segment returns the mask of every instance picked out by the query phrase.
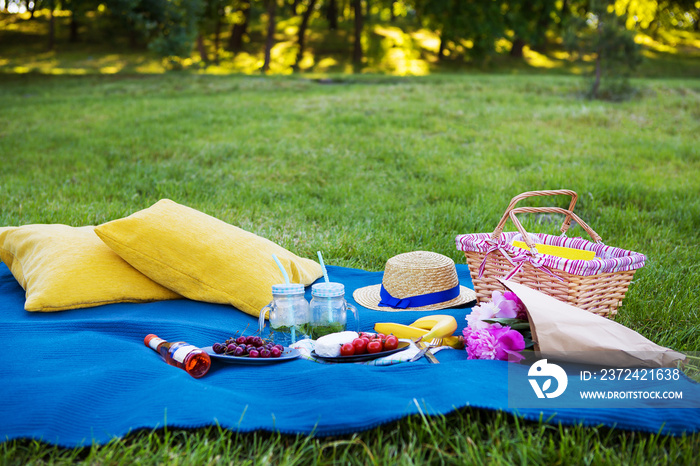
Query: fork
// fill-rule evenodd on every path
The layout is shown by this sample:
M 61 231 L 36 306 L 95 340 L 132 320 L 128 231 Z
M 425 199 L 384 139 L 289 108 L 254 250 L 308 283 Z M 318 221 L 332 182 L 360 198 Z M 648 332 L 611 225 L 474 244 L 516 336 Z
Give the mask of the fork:
M 421 351 L 419 353 L 413 360 L 420 358 L 421 355 L 424 355 L 428 359 L 430 363 L 436 364 L 440 362 L 437 359 L 430 351 L 430 345 L 424 342 L 417 339 L 413 339 L 414 342 Z
M 430 340 L 430 342 L 425 343 L 430 347 L 444 346 L 448 346 L 459 349 L 459 348 L 463 347 L 463 338 L 459 335 L 459 342 L 462 345 L 458 345 L 454 338 L 456 337 L 449 337 L 449 341 L 447 338 L 435 338 Z

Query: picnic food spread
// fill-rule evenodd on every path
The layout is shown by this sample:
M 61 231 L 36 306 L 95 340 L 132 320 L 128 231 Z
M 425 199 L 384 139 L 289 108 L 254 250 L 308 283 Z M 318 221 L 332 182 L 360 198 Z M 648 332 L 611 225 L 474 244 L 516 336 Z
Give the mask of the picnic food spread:
M 105 276 L 105 283 L 93 287 L 106 296 L 90 295 L 87 301 L 74 298 L 75 307 L 111 302 L 185 298 L 218 303 L 226 303 L 258 318 L 257 335 L 242 336 L 243 329 L 230 329 L 239 335 L 212 344 L 207 351 L 215 357 L 258 359 L 277 359 L 295 349 L 304 350 L 306 340 L 310 342 L 309 360 L 357 357 L 369 358 L 420 347 L 419 358 L 429 347 L 466 349 L 466 359 L 519 359 L 523 350 L 540 350 L 556 339 L 547 331 L 547 323 L 535 318 L 538 303 L 522 303 L 520 285 L 600 316 L 614 317 L 634 271 L 644 265 L 644 255 L 603 245 L 601 237 L 573 212 L 577 199 L 576 192 L 565 190 L 525 192 L 513 198 L 492 234 L 463 234 L 456 237 L 457 249 L 465 253 L 475 290 L 460 285 L 453 259 L 430 251 L 408 251 L 387 259 L 381 283 L 352 290 L 353 300 L 363 308 L 385 312 L 388 318 L 374 324 L 375 333 L 360 332 L 360 313 L 345 298 L 345 284 L 330 281 L 320 251 L 317 262 L 301 258 L 274 243 L 167 199 L 125 218 L 94 227 L 34 226 L 0 228 L 1 257 L 27 292 L 27 310 L 59 310 L 72 308 L 70 302 L 61 301 L 58 306 L 34 298 L 45 291 L 29 284 L 48 283 L 63 270 L 42 267 L 41 253 L 58 233 L 70 238 L 66 254 L 85 256 L 92 280 Z M 210 360 L 208 352 L 181 342 L 171 343 L 149 334 L 144 341 L 168 362 L 199 378 L 209 370 Z M 556 213 L 565 216 L 561 229 L 564 235 L 574 220 L 593 240 L 527 233 L 515 215 L 524 213 Z M 108 287 L 116 269 L 121 277 L 143 282 L 143 296 L 117 294 Z M 570 195 L 570 207 L 515 207 L 526 197 Z M 401 312 L 421 312 L 420 316 L 408 325 L 392 321 L 391 314 Z M 467 325 L 459 323 L 453 315 L 434 313 L 444 309 L 463 310 Z M 502 232 L 508 218 L 516 227 L 518 232 Z M 570 335 L 560 334 L 559 340 L 572 342 Z M 105 263 L 96 269 L 90 257 Z M 178 252 L 189 249 L 189 259 Z M 311 285 L 311 301 L 305 294 Z M 29 308 L 30 290 L 33 304 Z

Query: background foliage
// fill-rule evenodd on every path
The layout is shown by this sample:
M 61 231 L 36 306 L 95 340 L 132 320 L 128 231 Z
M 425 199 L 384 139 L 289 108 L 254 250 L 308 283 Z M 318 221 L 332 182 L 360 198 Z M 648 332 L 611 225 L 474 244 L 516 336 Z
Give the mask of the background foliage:
M 293 71 L 388 71 L 394 74 L 424 74 L 438 66 L 468 64 L 488 65 L 504 54 L 520 58 L 562 49 L 561 37 L 568 34 L 569 50 L 578 50 L 581 54 L 568 57 L 569 61 L 592 62 L 626 41 L 659 42 L 673 47 L 688 45 L 697 52 L 698 45 L 692 34 L 699 32 L 700 2 L 689 0 L 534 0 L 149 0 L 0 0 L 0 9 L 13 12 L 26 11 L 20 15 L 5 15 L 3 27 L 18 30 L 18 22 L 35 22 L 34 34 L 44 37 L 36 44 L 45 50 L 65 49 L 69 44 L 107 42 L 122 50 L 141 51 L 147 47 L 165 60 L 169 67 L 225 67 L 245 71 L 261 70 L 287 73 Z M 639 54 L 633 43 L 624 47 L 625 66 L 638 61 Z M 616 57 L 610 56 L 607 63 L 614 63 Z M 21 44 L 9 42 L 11 48 Z

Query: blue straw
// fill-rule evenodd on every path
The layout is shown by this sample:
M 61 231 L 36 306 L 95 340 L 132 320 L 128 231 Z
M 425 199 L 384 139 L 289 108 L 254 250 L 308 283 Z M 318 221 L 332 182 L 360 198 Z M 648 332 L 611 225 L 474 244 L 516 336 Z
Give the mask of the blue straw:
M 289 284 L 290 282 L 288 275 L 286 271 L 279 260 L 275 254 L 272 254 L 272 256 L 277 265 L 282 273 L 286 284 Z
M 329 282 L 329 278 L 327 272 L 323 259 L 321 252 L 322 251 L 318 251 L 318 256 L 320 265 L 321 265 L 325 281 L 325 282 Z

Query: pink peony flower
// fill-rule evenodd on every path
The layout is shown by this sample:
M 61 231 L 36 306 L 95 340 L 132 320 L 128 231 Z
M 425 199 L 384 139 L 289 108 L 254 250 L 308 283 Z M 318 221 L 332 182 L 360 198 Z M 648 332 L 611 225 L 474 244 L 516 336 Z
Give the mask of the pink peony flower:
M 510 355 L 519 360 L 524 358 L 520 353 L 525 347 L 524 337 L 518 332 L 507 326 L 492 326 L 487 328 L 478 330 L 467 327 L 463 331 L 468 359 L 508 360 Z
M 500 327 L 500 324 L 492 324 L 483 321 L 494 318 L 499 309 L 490 302 L 482 303 L 473 307 L 470 314 L 465 317 L 468 323 L 468 327 L 474 330 L 481 330 L 496 325 Z
M 514 318 L 525 319 L 527 318 L 524 305 L 514 292 L 508 291 L 502 293 L 495 289 L 492 293 L 492 301 L 498 310 L 494 317 L 509 318 Z

